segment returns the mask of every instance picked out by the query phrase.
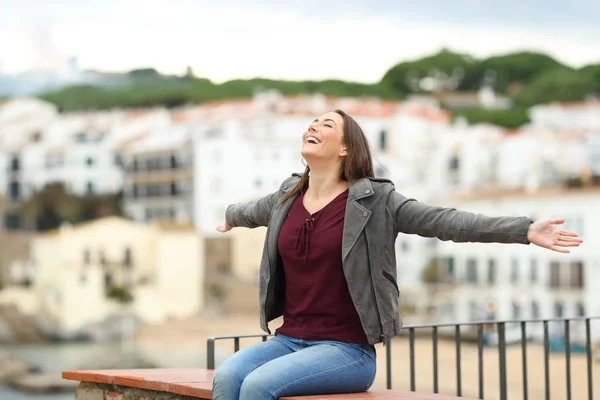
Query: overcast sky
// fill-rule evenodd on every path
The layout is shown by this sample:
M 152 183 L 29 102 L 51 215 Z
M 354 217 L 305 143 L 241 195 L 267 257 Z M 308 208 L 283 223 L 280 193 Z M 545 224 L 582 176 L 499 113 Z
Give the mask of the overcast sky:
M 82 67 L 110 71 L 120 71 L 141 67 L 152 66 L 165 73 L 182 73 L 187 65 L 191 65 L 198 76 L 207 77 L 217 82 L 235 78 L 265 77 L 291 79 L 313 79 L 336 78 L 367 82 L 377 81 L 395 63 L 428 55 L 444 47 L 481 57 L 521 50 L 544 51 L 573 66 L 600 62 L 600 0 L 547 0 L 521 1 L 437 0 L 348 0 L 324 4 L 316 0 L 291 2 L 272 0 L 245 1 L 223 0 L 218 1 L 192 0 L 52 0 L 0 0 L 0 71 L 12 73 L 76 55 Z

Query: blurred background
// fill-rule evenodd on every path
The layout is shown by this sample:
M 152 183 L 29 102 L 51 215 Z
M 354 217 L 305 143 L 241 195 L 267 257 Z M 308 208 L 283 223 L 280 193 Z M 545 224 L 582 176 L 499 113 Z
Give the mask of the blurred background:
M 184 0 L 122 0 L 86 1 L 0 0 L 0 398 L 10 400 L 60 400 L 73 398 L 73 387 L 60 380 L 60 371 L 67 369 L 205 367 L 207 336 L 258 333 L 258 271 L 265 229 L 238 229 L 218 235 L 228 204 L 256 199 L 273 192 L 290 173 L 303 171 L 300 153 L 301 134 L 316 116 L 339 107 L 357 118 L 373 148 L 377 177 L 393 179 L 397 191 L 424 202 L 494 215 L 567 218 L 564 228 L 578 232 L 587 242 L 567 256 L 527 246 L 455 244 L 401 234 L 396 242 L 401 314 L 409 324 L 503 319 L 512 320 L 599 315 L 600 296 L 592 284 L 600 281 L 600 26 L 600 3 L 592 0 L 558 1 L 347 1 L 343 3 L 262 1 L 255 2 Z M 519 325 L 507 325 L 508 342 L 520 339 Z M 583 325 L 574 324 L 571 341 L 582 340 Z M 561 324 L 551 327 L 551 338 L 561 344 Z M 542 338 L 542 325 L 527 332 L 533 342 Z M 230 347 L 217 349 L 219 361 L 232 353 Z M 494 345 L 494 330 L 486 333 L 486 343 Z M 600 334 L 593 324 L 594 349 Z M 439 353 L 454 351 L 441 343 Z M 383 386 L 383 370 L 375 383 Z

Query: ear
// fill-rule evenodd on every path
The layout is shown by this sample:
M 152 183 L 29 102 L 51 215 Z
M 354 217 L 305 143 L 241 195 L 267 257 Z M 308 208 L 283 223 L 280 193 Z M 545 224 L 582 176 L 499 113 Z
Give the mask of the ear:
M 348 148 L 344 147 L 340 150 L 339 155 L 341 157 L 347 156 L 347 149 Z

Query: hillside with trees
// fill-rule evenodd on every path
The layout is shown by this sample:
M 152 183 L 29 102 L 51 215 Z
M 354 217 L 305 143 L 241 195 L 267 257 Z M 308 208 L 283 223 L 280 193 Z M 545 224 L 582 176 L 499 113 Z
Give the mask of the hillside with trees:
M 512 108 L 499 110 L 474 107 L 457 109 L 445 104 L 455 115 L 462 115 L 472 122 L 488 122 L 513 128 L 527 122 L 527 109 L 533 105 L 561 101 L 575 101 L 600 96 L 600 64 L 590 65 L 580 69 L 574 69 L 545 54 L 532 52 L 520 52 L 478 59 L 468 55 L 443 50 L 435 54 L 416 60 L 405 61 L 391 67 L 378 83 L 370 84 L 335 80 L 313 81 L 286 81 L 261 78 L 242 80 L 233 80 L 220 84 L 216 84 L 205 78 L 196 77 L 189 67 L 182 76 L 166 76 L 149 67 L 128 72 L 121 77 L 122 84 L 110 87 L 102 86 L 75 86 L 39 96 L 57 105 L 61 111 L 162 106 L 172 108 L 187 104 L 198 104 L 207 101 L 249 97 L 257 91 L 273 89 L 287 95 L 294 95 L 306 93 L 322 93 L 329 96 L 349 96 L 354 97 L 371 96 L 387 99 L 402 99 L 415 94 L 435 95 L 439 93 L 475 93 L 483 87 L 488 87 L 498 94 L 508 96 L 512 103 Z

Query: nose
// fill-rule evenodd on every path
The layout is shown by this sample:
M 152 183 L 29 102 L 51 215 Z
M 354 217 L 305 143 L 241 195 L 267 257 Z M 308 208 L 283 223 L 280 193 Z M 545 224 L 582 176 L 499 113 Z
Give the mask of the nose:
M 308 129 L 310 133 L 311 132 L 315 132 L 316 130 L 316 122 L 314 122 L 310 124 Z

